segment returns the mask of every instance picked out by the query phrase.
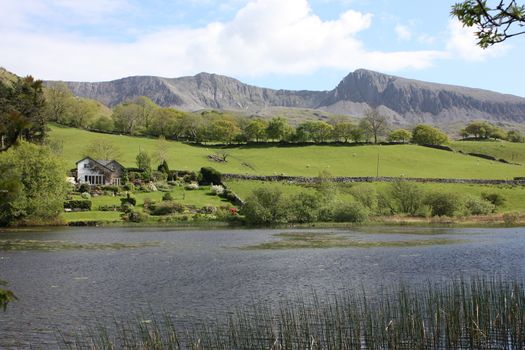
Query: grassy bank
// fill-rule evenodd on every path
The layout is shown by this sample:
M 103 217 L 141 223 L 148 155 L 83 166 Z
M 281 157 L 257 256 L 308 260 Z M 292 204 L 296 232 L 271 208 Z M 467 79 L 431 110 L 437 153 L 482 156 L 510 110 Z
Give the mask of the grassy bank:
M 452 149 L 466 153 L 474 153 L 490 155 L 498 159 L 504 159 L 509 162 L 516 163 L 525 164 L 525 143 L 512 143 L 507 141 L 495 140 L 488 141 L 453 141 L 449 144 Z
M 186 331 L 176 326 L 169 316 L 162 318 L 140 319 L 134 322 L 117 321 L 116 330 L 102 328 L 78 335 L 71 339 L 64 335 L 62 339 L 63 346 L 70 349 L 84 349 L 88 344 L 90 349 L 111 349 L 115 348 L 144 349 L 382 349 L 520 349 L 525 347 L 525 290 L 521 282 L 509 282 L 493 279 L 476 279 L 467 281 L 457 281 L 440 284 L 428 284 L 424 287 L 386 289 L 377 295 L 359 295 L 347 293 L 335 295 L 281 301 L 277 306 L 263 303 L 233 311 L 228 319 L 222 319 L 203 325 L 197 325 Z
M 223 173 L 242 173 L 264 175 L 283 174 L 290 175 L 317 176 L 320 171 L 327 170 L 334 176 L 376 176 L 379 155 L 379 176 L 393 176 L 443 178 L 468 178 L 511 179 L 518 176 L 525 176 L 525 166 L 510 165 L 459 154 L 413 145 L 377 146 L 296 146 L 284 147 L 270 146 L 258 147 L 242 146 L 229 149 L 228 162 L 220 163 L 208 160 L 208 155 L 214 154 L 216 150 L 210 147 L 192 146 L 177 142 L 168 142 L 167 151 L 167 160 L 172 169 L 197 170 L 204 166 L 212 166 Z M 50 139 L 62 143 L 64 151 L 63 158 L 72 167 L 82 157 L 87 146 L 102 139 L 109 141 L 120 149 L 121 155 L 118 160 L 126 166 L 135 166 L 135 158 L 140 149 L 154 154 L 158 145 L 158 140 L 145 138 L 95 133 L 73 128 L 51 126 Z

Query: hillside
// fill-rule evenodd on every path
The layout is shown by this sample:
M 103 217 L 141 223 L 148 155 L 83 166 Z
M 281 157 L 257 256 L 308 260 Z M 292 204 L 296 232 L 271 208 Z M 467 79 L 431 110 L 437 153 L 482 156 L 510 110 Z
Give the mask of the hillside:
M 201 73 L 192 77 L 168 78 L 149 76 L 135 76 L 107 82 L 66 82 L 74 94 L 98 100 L 110 106 L 141 95 L 147 96 L 161 106 L 168 106 L 190 111 L 205 109 L 237 110 L 250 114 L 264 114 L 268 109 L 279 107 L 302 109 L 313 109 L 325 112 L 361 116 L 369 107 L 377 107 L 396 124 L 431 123 L 440 125 L 475 119 L 485 119 L 505 125 L 511 125 L 525 122 L 525 98 L 477 89 L 412 80 L 361 69 L 347 75 L 332 91 L 305 91 L 275 90 L 248 85 L 229 77 L 213 74 Z
M 191 146 L 178 142 L 169 142 L 166 148 L 170 168 L 175 169 L 197 170 L 204 166 L 212 166 L 222 172 L 249 174 L 271 175 L 276 174 L 316 176 L 325 169 L 335 176 L 376 176 L 377 160 L 379 154 L 379 175 L 384 176 L 396 176 L 442 178 L 475 178 L 502 179 L 525 176 L 525 167 L 505 164 L 464 155 L 412 145 L 382 146 L 317 146 L 295 147 L 254 147 L 244 146 L 227 149 L 230 154 L 227 163 L 219 163 L 208 160 L 208 156 L 218 150 L 210 147 Z M 50 139 L 62 142 L 64 153 L 63 157 L 69 167 L 74 167 L 75 162 L 81 158 L 83 152 L 90 143 L 105 140 L 109 141 L 119 148 L 122 154 L 119 159 L 125 166 L 135 166 L 135 158 L 140 148 L 154 155 L 159 144 L 157 140 L 144 138 L 101 134 L 70 128 L 51 126 Z

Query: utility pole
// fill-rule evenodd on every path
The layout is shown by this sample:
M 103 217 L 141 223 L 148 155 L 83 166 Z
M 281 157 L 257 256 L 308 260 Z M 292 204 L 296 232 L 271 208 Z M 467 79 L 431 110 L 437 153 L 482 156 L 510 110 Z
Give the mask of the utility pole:
M 378 152 L 377 160 L 376 175 L 377 179 L 379 176 L 379 166 L 380 156 Z

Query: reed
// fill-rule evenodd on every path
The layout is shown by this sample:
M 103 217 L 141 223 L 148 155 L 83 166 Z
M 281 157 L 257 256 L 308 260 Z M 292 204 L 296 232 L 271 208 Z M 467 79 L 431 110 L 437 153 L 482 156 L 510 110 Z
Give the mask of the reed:
M 518 349 L 525 348 L 525 289 L 521 282 L 509 282 L 494 278 L 478 278 L 467 280 L 462 279 L 443 284 L 429 283 L 423 287 L 411 288 L 404 286 L 384 290 L 372 298 L 364 294 L 343 293 L 320 298 L 314 293 L 309 297 L 283 301 L 275 305 L 259 304 L 236 310 L 228 318 L 211 323 L 195 325 L 189 330 L 181 331 L 169 317 L 128 323 L 116 322 L 117 327 L 96 329 L 70 339 L 61 334 L 59 341 L 64 349 L 265 349 L 296 350 L 311 349 Z

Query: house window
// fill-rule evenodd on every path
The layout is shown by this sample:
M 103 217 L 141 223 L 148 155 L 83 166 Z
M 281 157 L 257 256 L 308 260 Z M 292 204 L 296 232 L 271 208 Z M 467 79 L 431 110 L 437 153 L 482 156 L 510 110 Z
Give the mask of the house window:
M 84 167 L 85 169 L 89 168 L 89 164 L 88 163 L 84 163 Z

